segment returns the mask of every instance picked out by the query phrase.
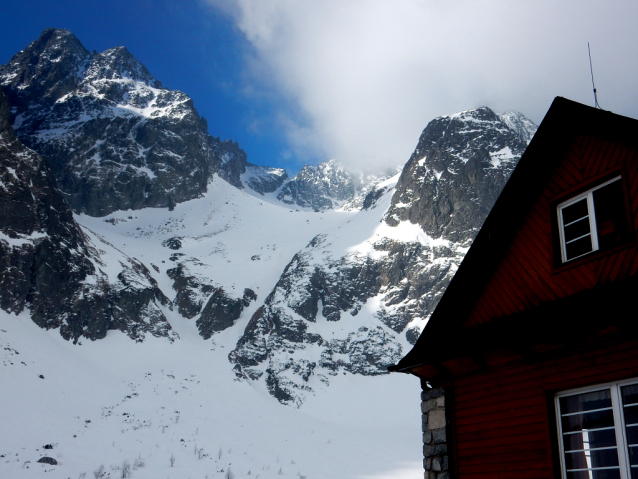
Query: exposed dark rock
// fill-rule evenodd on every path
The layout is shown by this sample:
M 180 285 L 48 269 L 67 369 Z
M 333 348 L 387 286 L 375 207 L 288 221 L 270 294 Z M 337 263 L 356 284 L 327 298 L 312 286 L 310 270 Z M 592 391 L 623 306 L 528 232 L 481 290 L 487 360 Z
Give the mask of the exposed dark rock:
M 167 275 L 174 281 L 173 285 L 173 289 L 177 291 L 174 303 L 177 307 L 179 313 L 186 318 L 192 318 L 201 312 L 205 297 L 215 290 L 210 281 L 190 273 L 184 263 L 178 263 L 176 267 L 167 270 Z
M 369 192 L 365 197 L 362 205 L 362 209 L 366 209 L 374 208 L 376 204 L 377 200 L 383 196 L 387 189 L 385 187 L 377 189 L 376 188 Z
M 182 246 L 181 238 L 177 237 L 173 237 L 168 239 L 163 242 L 162 241 L 162 245 L 169 248 L 173 250 L 179 250 Z
M 260 310 L 255 314 L 229 357 L 240 377 L 261 378 L 265 372 L 268 390 L 284 404 L 299 405 L 309 390 L 307 376 L 316 374 L 322 382 L 341 371 L 367 375 L 385 374 L 387 366 L 400 357 L 402 347 L 397 335 L 404 335 L 408 342 L 415 343 L 422 326 L 432 312 L 526 145 L 519 132 L 513 130 L 488 108 L 482 108 L 432 121 L 422 134 L 417 148 L 406 165 L 395 188 L 388 184 L 370 189 L 362 202 L 362 214 L 374 215 L 373 209 L 386 195 L 393 194 L 389 211 L 375 213 L 390 226 L 405 225 L 417 238 L 401 241 L 380 235 L 370 238 L 365 254 L 333 251 L 331 234 L 321 234 L 312 239 L 305 249 L 294 256 Z M 342 338 L 322 337 L 314 332 L 314 324 L 321 321 L 351 321 L 373 297 L 375 302 L 373 321 Z M 296 351 L 304 351 L 303 358 L 289 359 Z
M 298 175 L 284 185 L 277 197 L 281 201 L 287 204 L 293 204 L 302 207 L 320 211 L 333 208 L 355 196 L 356 190 L 351 175 L 340 165 L 334 160 L 321 163 L 316 167 L 305 165 Z
M 248 173 L 244 178 L 246 185 L 253 190 L 262 195 L 274 192 L 280 188 L 289 178 L 285 170 L 278 168 L 267 167 L 248 164 L 246 171 Z
M 45 456 L 43 457 L 42 457 L 36 462 L 41 463 L 43 463 L 52 465 L 56 465 L 58 464 L 57 460 L 51 457 Z
M 512 171 L 527 145 L 517 132 L 511 129 L 490 109 L 484 107 L 455 115 L 438 118 L 430 122 L 421 135 L 417 147 L 401 174 L 391 206 L 386 215 L 386 222 L 392 226 L 406 220 L 421 226 L 426 233 L 435 238 L 443 237 L 455 242 L 462 242 L 475 235 L 486 217 Z
M 0 93 L 0 178 L 0 306 L 3 310 L 17 314 L 28 308 L 35 323 L 46 329 L 59 328 L 63 337 L 77 341 L 81 336 L 93 339 L 103 338 L 109 329 L 120 329 L 139 341 L 147 332 L 160 336 L 170 336 L 170 326 L 157 304 L 168 305 L 168 300 L 161 292 L 145 267 L 136 261 L 122 256 L 121 271 L 117 283 L 109 283 L 108 278 L 98 267 L 102 264 L 99 254 L 87 236 L 74 220 L 70 209 L 57 189 L 56 181 L 46 159 L 23 146 L 7 123 L 8 101 L 4 94 Z
M 230 298 L 222 288 L 218 288 L 209 299 L 196 323 L 201 336 L 205 339 L 209 339 L 214 334 L 224 330 L 232 326 L 239 317 L 244 308 L 248 306 L 250 302 L 257 299 L 256 294 L 250 289 L 245 289 L 242 298 Z
M 235 186 L 242 187 L 240 177 L 248 165 L 243 151 L 232 141 L 223 142 L 208 135 L 206 121 L 198 115 L 190 98 L 182 92 L 166 90 L 125 47 L 112 48 L 101 53 L 87 51 L 68 30 L 46 29 L 38 39 L 0 68 L 0 85 L 7 94 L 13 107 L 12 122 L 20 139 L 29 147 L 49 158 L 60 189 L 73 210 L 95 216 L 102 216 L 117 210 L 136 209 L 147 207 L 167 207 L 172 210 L 176 204 L 203 195 L 212 174 L 217 173 Z

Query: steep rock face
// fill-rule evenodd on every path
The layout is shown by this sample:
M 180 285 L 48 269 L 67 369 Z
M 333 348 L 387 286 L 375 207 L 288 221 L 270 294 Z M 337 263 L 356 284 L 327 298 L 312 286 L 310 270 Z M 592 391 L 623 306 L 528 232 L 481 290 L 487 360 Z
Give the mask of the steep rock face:
M 0 68 L 0 85 L 10 98 L 12 122 L 18 136 L 26 145 L 49 158 L 60 189 L 74 211 L 100 216 L 119 210 L 153 207 L 172 207 L 177 203 L 198 197 L 206 191 L 206 186 L 212 174 L 217 173 L 236 186 L 242 186 L 239 177 L 248 165 L 243 151 L 234 143 L 213 138 L 208 134 L 206 121 L 198 115 L 190 98 L 182 92 L 167 90 L 123 47 L 112 48 L 101 53 L 89 53 L 72 34 L 66 30 L 48 29 L 38 39 Z
M 196 318 L 196 325 L 201 336 L 205 339 L 210 339 L 216 333 L 231 327 L 240 316 L 242 312 L 252 301 L 256 300 L 257 296 L 253 290 L 246 288 L 241 298 L 232 297 L 222 287 L 215 285 L 211 279 L 191 271 L 189 266 L 199 261 L 195 258 L 187 258 L 180 261 L 180 253 L 176 253 L 170 257 L 177 262 L 176 266 L 167 270 L 168 276 L 174 281 L 172 286 L 176 293 L 174 301 L 178 311 L 181 315 L 189 319 Z M 172 238 L 163 244 L 172 249 L 180 249 L 179 238 Z
M 273 193 L 278 190 L 281 186 L 289 180 L 288 174 L 284 169 L 248 164 L 241 178 L 242 184 L 263 196 L 268 193 Z
M 121 255 L 121 267 L 116 280 L 111 280 L 101 269 L 100 252 L 74 220 L 71 212 L 57 188 L 55 179 L 46 159 L 25 147 L 18 139 L 10 126 L 9 115 L 9 103 L 5 95 L 0 91 L 0 306 L 3 310 L 17 314 L 28 307 L 34 322 L 45 329 L 58 328 L 64 338 L 77 340 L 81 337 L 96 339 L 104 337 L 109 329 L 119 329 L 136 339 L 142 339 L 146 333 L 162 336 L 172 336 L 169 325 L 159 306 L 168 302 L 144 266 L 136 261 Z
M 316 167 L 306 165 L 292 180 L 286 183 L 278 194 L 277 198 L 284 203 L 320 211 L 337 207 L 342 203 L 355 197 L 356 189 L 352 177 L 341 165 L 333 160 L 321 163 Z
M 240 316 L 244 308 L 248 306 L 250 302 L 258 298 L 254 291 L 248 288 L 245 289 L 242 298 L 232 298 L 221 288 L 217 288 L 208 300 L 199 317 L 196 322 L 200 335 L 205 339 L 210 339 L 215 333 L 220 332 L 233 326 L 235 322 Z
M 510 174 L 527 145 L 527 141 L 498 117 L 492 110 L 486 107 L 432 120 L 421 135 L 417 147 L 405 167 L 397 185 L 397 190 L 384 221 L 393 226 L 404 220 L 420 225 L 426 233 L 436 238 L 442 237 L 457 242 L 462 242 L 474 235 L 485 219 Z
M 453 275 L 528 142 L 489 109 L 482 108 L 434 120 L 426 127 L 413 154 L 400 175 L 374 185 L 364 197 L 361 210 L 354 219 L 338 231 L 316 237 L 293 258 L 264 304 L 252 318 L 229 358 L 239 378 L 264 380 L 270 392 L 285 404 L 298 405 L 322 383 L 328 383 L 330 377 L 343 371 L 369 375 L 382 374 L 409 343 L 414 343 Z

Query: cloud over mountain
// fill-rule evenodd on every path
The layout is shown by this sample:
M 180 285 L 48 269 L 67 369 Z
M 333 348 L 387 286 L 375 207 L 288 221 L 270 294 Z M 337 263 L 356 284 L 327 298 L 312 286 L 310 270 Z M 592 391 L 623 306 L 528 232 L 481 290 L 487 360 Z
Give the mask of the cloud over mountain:
M 554 96 L 560 95 L 589 104 L 593 101 L 586 43 L 591 42 L 599 99 L 603 108 L 634 117 L 638 115 L 638 97 L 627 94 L 638 71 L 638 33 L 632 24 L 638 13 L 638 5 L 628 1 L 616 3 L 612 9 L 605 2 L 509 2 L 494 0 L 483 2 L 368 1 L 282 0 L 263 2 L 256 0 L 206 0 L 214 7 L 229 13 L 255 50 L 248 55 L 245 64 L 254 88 L 275 89 L 289 101 L 276 115 L 299 159 L 337 159 L 357 170 L 405 162 L 422 125 L 439 115 L 485 105 L 501 111 L 512 107 L 539 122 Z

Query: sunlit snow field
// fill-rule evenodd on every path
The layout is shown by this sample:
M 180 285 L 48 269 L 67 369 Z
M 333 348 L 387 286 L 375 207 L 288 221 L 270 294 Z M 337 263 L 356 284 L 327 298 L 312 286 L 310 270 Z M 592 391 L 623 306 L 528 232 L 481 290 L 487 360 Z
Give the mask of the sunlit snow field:
M 203 341 L 187 323 L 180 328 L 181 339 L 171 344 L 164 339 L 149 338 L 143 343 L 135 343 L 120 332 L 109 332 L 106 339 L 74 345 L 62 339 L 57 331 L 45 331 L 36 326 L 26 314 L 16 316 L 0 312 L 1 379 L 0 412 L 0 478 L 92 478 L 102 465 L 111 478 L 122 477 L 122 466 L 131 465 L 131 478 L 216 478 L 229 477 L 294 478 L 358 478 L 375 477 L 416 478 L 421 476 L 419 385 L 416 378 L 398 374 L 373 377 L 346 375 L 333 379 L 330 387 L 297 409 L 283 406 L 259 387 L 237 381 L 226 358 L 229 349 L 222 346 L 213 349 L 210 341 Z M 54 457 L 59 465 L 36 463 L 41 456 Z M 215 342 L 222 344 L 232 332 L 222 332 Z M 49 443 L 54 449 L 42 449 Z
M 252 315 L 272 289 L 288 262 L 317 234 L 334 231 L 335 248 L 347 252 L 376 253 L 364 242 L 386 227 L 379 222 L 388 205 L 362 213 L 334 211 L 319 213 L 283 207 L 271 198 L 249 195 L 216 178 L 203 198 L 177 205 L 174 211 L 151 209 L 114 213 L 104 218 L 76 216 L 107 265 L 105 270 L 115 282 L 122 254 L 144 262 L 164 293 L 172 300 L 175 293 L 165 270 L 176 266 L 175 252 L 193 274 L 207 278 L 239 298 L 245 288 L 252 288 L 258 295 L 234 326 L 206 341 L 199 336 L 194 319 L 188 320 L 166 307 L 163 311 L 179 338 L 174 341 L 148 336 L 143 343 L 136 343 L 119 331 L 109 331 L 105 339 L 75 345 L 62 339 L 57 330 L 45 331 L 36 326 L 25 311 L 19 317 L 0 311 L 0 479 L 43 478 L 72 479 L 110 477 L 194 479 L 215 478 L 422 478 L 419 383 L 416 378 L 399 374 L 370 377 L 347 374 L 331 377 L 329 387 L 317 384 L 315 395 L 309 395 L 299 410 L 281 405 L 266 391 L 263 382 L 238 381 L 227 358 Z M 161 245 L 164 239 L 181 237 L 182 248 L 176 251 Z M 56 459 L 57 465 L 36 463 L 43 455 Z M 418 230 L 407 226 L 406 234 L 413 240 Z M 344 320 L 337 326 L 350 329 Z

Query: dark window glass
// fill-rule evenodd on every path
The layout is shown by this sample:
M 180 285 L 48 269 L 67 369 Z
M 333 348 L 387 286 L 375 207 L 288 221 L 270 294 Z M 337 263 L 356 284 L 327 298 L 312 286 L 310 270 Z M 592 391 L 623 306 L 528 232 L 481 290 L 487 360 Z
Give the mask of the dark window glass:
M 562 422 L 564 432 L 571 432 L 592 429 L 597 429 L 614 426 L 613 411 L 610 409 L 606 410 L 582 413 L 563 417 Z
M 607 185 L 594 191 L 593 195 L 599 246 L 600 249 L 608 249 L 622 244 L 628 241 L 628 229 L 624 197 L 623 196 L 622 181 L 615 181 Z
M 624 409 L 625 423 L 627 425 L 633 425 L 638 424 L 638 405 L 634 405 L 634 406 L 625 407 Z
M 626 428 L 626 434 L 629 458 L 632 468 L 631 470 L 632 478 L 638 478 L 638 469 L 632 466 L 638 466 L 638 384 L 621 387 L 621 392 L 623 405 L 623 409 Z
M 589 448 L 593 443 L 598 447 L 605 447 L 616 446 L 616 441 L 615 428 L 593 431 L 580 432 L 564 435 L 564 447 L 565 451 L 582 450 Z
M 590 234 L 590 227 L 589 218 L 585 217 L 565 227 L 564 231 L 565 233 L 565 241 L 568 243 L 577 238 Z
M 588 471 L 581 471 L 567 472 L 567 479 L 620 479 L 620 471 L 618 467 L 613 469 L 607 469 Z
M 585 198 L 577 202 L 562 209 L 563 221 L 563 225 L 567 225 L 575 221 L 584 217 L 588 217 L 589 213 L 588 214 L 587 199 Z
M 590 252 L 594 249 L 593 248 L 590 235 L 567 244 L 566 245 L 566 260 L 570 260 Z
M 633 465 L 638 465 L 638 446 L 633 446 L 635 447 L 629 447 L 629 452 L 630 464 Z
M 565 455 L 565 464 L 567 470 L 578 469 L 586 469 L 618 466 L 618 457 L 616 448 L 613 449 L 591 450 L 567 453 Z
M 632 426 L 626 428 L 627 438 L 628 443 L 631 444 L 638 444 L 638 426 Z
M 560 398 L 560 405 L 562 415 L 578 412 L 588 411 L 606 408 L 611 408 L 612 406 L 610 389 L 602 389 L 598 391 L 589 392 Z
M 623 404 L 625 405 L 638 404 L 638 383 L 633 385 L 625 386 L 621 388 L 622 394 Z

